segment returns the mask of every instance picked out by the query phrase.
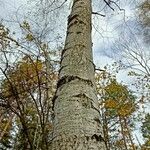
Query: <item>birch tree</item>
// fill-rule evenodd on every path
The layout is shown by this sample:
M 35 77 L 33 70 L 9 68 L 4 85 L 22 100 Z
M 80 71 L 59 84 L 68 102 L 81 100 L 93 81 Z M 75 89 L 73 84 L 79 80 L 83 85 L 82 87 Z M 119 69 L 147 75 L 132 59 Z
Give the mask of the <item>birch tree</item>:
M 57 90 L 55 96 L 53 100 L 54 106 L 54 124 L 52 145 L 51 149 L 54 150 L 104 150 L 105 146 L 104 142 L 98 106 L 98 102 L 95 85 L 94 76 L 94 68 L 92 52 L 92 47 L 91 32 L 92 28 L 91 21 L 92 8 L 91 4 L 91 0 L 73 0 L 73 4 L 71 13 L 68 18 L 68 23 L 66 39 L 64 48 L 62 52 L 61 60 L 61 64 L 59 74 L 59 80 L 57 84 Z

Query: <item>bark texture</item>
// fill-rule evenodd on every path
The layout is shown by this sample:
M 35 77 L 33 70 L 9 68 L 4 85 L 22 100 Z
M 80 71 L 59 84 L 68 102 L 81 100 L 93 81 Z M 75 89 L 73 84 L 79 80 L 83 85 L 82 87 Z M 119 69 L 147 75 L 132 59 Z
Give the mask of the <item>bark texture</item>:
M 95 88 L 94 77 L 94 67 L 92 55 L 91 24 L 91 17 L 92 11 L 91 4 L 91 0 L 73 0 L 72 12 L 68 18 L 68 24 L 66 40 L 64 49 L 62 53 L 61 64 L 59 75 L 59 80 L 57 85 L 57 89 L 55 97 L 53 101 L 54 105 L 54 128 L 52 144 L 52 150 L 105 150 L 105 146 L 104 141 L 102 137 L 102 130 L 99 113 L 98 102 Z

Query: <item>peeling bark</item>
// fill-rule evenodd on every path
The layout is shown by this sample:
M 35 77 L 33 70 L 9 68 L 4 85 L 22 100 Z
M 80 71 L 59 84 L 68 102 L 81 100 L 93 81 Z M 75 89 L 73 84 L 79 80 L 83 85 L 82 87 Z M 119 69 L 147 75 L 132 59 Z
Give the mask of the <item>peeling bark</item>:
M 92 52 L 91 28 L 91 17 L 92 11 L 91 4 L 91 0 L 73 0 L 72 12 L 68 18 L 68 25 L 65 46 L 62 52 L 61 63 L 59 74 L 59 80 L 57 84 L 57 90 L 55 96 L 53 100 L 54 110 L 54 127 L 52 145 L 51 150 L 105 150 L 105 142 L 103 136 L 101 124 L 97 97 L 94 78 L 94 68 Z

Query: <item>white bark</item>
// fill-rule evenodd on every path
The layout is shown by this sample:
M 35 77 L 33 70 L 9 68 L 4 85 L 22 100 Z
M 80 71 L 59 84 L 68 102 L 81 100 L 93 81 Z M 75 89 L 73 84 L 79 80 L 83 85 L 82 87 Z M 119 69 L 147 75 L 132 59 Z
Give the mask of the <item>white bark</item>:
M 105 150 L 104 141 L 102 137 L 102 131 L 101 124 L 99 118 L 98 102 L 95 88 L 94 79 L 94 67 L 92 55 L 91 26 L 91 11 L 92 13 L 91 4 L 91 0 L 74 0 L 71 14 L 68 18 L 68 26 L 66 40 L 64 49 L 62 53 L 61 67 L 59 75 L 59 79 L 58 83 L 57 90 L 54 101 L 54 115 L 55 113 L 54 122 L 54 128 L 52 146 L 51 150 Z

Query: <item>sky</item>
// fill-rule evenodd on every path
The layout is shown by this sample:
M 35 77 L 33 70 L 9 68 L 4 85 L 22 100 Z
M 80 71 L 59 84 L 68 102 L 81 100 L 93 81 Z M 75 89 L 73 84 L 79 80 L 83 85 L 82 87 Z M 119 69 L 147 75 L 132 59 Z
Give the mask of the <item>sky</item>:
M 114 51 L 120 54 L 121 48 L 119 52 L 118 50 L 111 48 L 117 43 L 121 40 L 125 41 L 124 37 L 128 38 L 138 32 L 138 28 L 136 24 L 136 11 L 135 6 L 138 4 L 134 1 L 128 0 L 121 0 L 118 4 L 120 8 L 126 10 L 124 11 L 119 9 L 117 6 L 113 5 L 116 11 L 112 11 L 109 7 L 106 8 L 104 3 L 102 3 L 98 0 L 94 0 L 93 3 L 93 11 L 101 13 L 106 15 L 106 17 L 98 16 L 93 15 L 93 29 L 92 33 L 93 43 L 93 49 L 94 61 L 97 67 L 103 68 L 105 65 L 110 64 L 119 59 L 123 59 L 121 55 L 113 55 Z M 13 21 L 19 21 L 21 22 L 29 17 L 32 24 L 37 16 L 34 19 L 30 17 L 33 15 L 27 14 L 26 8 L 34 13 L 35 9 L 33 7 L 35 2 L 28 3 L 29 0 L 3 0 L 0 4 L 0 20 L 3 20 L 7 22 L 8 27 L 17 32 L 16 25 Z M 53 48 L 64 42 L 66 31 L 67 17 L 71 8 L 71 1 L 68 1 L 68 4 L 55 13 L 51 10 L 52 17 L 50 15 L 51 23 L 48 29 L 52 30 L 51 35 L 46 35 L 45 38 L 50 40 L 51 46 Z M 127 75 L 127 71 L 122 70 L 117 76 L 117 80 L 126 84 L 130 84 L 130 79 Z M 147 46 L 141 44 L 144 42 L 139 38 L 138 41 L 145 50 L 147 49 Z M 38 22 L 42 27 L 43 22 Z M 54 42 L 57 36 L 57 43 Z M 55 4 L 54 7 L 58 7 Z M 39 15 L 35 13 L 35 15 Z M 139 37 L 141 37 L 140 33 Z M 149 49 L 147 52 L 149 53 Z M 135 132 L 137 134 L 139 133 Z M 17 35 L 20 36 L 22 35 Z

